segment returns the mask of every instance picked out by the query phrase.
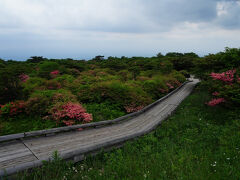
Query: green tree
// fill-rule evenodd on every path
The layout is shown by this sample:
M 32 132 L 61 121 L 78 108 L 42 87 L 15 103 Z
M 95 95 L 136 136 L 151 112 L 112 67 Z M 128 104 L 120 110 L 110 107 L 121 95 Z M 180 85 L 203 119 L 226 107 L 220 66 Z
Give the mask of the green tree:
M 27 62 L 32 63 L 39 63 L 43 61 L 47 60 L 47 58 L 43 58 L 42 56 L 31 56 L 33 57 L 29 57 L 31 58 L 27 60 Z

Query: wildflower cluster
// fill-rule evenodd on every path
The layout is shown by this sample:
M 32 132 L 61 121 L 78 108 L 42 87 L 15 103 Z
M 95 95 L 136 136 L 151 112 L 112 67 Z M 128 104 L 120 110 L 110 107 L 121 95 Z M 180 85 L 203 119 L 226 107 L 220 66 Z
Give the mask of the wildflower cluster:
M 51 111 L 52 118 L 58 122 L 58 123 L 62 120 L 63 123 L 67 125 L 71 125 L 75 124 L 75 122 L 74 120 L 86 122 L 91 122 L 92 120 L 92 115 L 85 112 L 87 111 L 79 104 L 75 104 L 71 102 L 69 102 L 69 103 L 62 105 L 59 107 L 55 106 Z

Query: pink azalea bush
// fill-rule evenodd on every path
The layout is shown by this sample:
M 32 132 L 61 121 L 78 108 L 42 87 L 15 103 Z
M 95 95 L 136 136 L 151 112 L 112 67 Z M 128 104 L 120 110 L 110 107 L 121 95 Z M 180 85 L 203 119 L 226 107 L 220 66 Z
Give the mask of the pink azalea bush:
M 220 73 L 216 73 L 212 72 L 210 75 L 211 79 L 212 79 L 211 83 L 211 87 L 212 95 L 215 96 L 213 99 L 206 103 L 207 105 L 211 106 L 215 106 L 222 103 L 226 103 L 231 104 L 240 105 L 240 80 L 238 72 L 238 69 L 232 69 L 225 72 Z
M 172 84 L 168 83 L 165 84 L 167 85 L 169 89 L 173 89 L 174 87 Z
M 60 73 L 58 72 L 60 71 L 56 70 L 49 73 L 52 75 L 58 75 Z
M 83 122 L 87 123 L 92 121 L 92 119 L 93 119 L 91 114 L 86 113 L 86 110 L 83 108 L 81 104 L 69 102 L 66 104 L 65 104 L 58 106 L 57 105 L 52 108 L 50 112 L 51 115 L 54 120 L 58 123 L 62 122 L 67 125 L 72 125 L 76 123 L 76 121 Z
M 56 78 L 59 74 L 60 73 L 59 70 L 55 70 L 51 72 L 50 71 L 50 75 L 52 78 Z
M 24 74 L 19 75 L 20 82 L 21 81 L 25 83 L 29 78 L 29 76 L 23 73 Z
M 230 84 L 233 82 L 234 78 L 234 74 L 236 73 L 236 69 L 232 69 L 234 70 L 229 70 L 225 72 L 221 73 L 215 73 L 213 72 L 209 75 L 215 80 L 219 80 L 224 82 Z
M 226 101 L 225 100 L 224 98 L 215 98 L 213 99 L 206 104 L 209 106 L 215 106 Z
M 215 91 L 215 92 L 212 93 L 213 96 L 219 96 L 220 94 L 220 93 Z

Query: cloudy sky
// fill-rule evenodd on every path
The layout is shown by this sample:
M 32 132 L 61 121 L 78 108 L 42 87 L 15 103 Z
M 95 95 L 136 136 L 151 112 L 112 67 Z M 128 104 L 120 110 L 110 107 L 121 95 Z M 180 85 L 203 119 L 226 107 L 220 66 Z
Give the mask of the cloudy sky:
M 153 56 L 160 52 L 165 53 L 174 51 L 181 52 L 195 52 L 201 55 L 223 51 L 225 47 L 240 47 L 240 0 L 0 0 L 0 58 L 5 59 L 11 59 L 24 60 L 31 56 L 42 56 L 50 58 L 64 58 L 89 59 L 97 55 L 114 56 Z

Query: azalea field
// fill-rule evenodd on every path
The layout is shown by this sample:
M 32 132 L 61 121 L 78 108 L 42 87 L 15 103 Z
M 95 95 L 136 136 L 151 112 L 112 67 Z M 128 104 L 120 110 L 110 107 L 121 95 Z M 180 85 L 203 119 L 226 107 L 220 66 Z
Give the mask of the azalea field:
M 111 57 L 104 59 L 98 57 L 88 61 L 67 59 L 59 60 L 50 60 L 39 57 L 33 57 L 25 62 L 9 61 L 1 61 L 0 67 L 0 102 L 1 106 L 0 117 L 0 135 L 57 127 L 112 119 L 119 117 L 128 113 L 135 112 L 163 96 L 182 84 L 186 80 L 187 72 L 176 70 L 170 58 L 160 57 L 144 58 L 140 57 L 126 58 L 115 58 Z M 192 59 L 191 53 L 183 56 Z
M 55 59 L 49 59 L 41 57 L 32 57 L 26 61 L 0 60 L 0 135 L 4 135 L 43 129 L 114 119 L 123 115 L 141 110 L 145 106 L 157 100 L 181 85 L 191 74 L 202 81 L 193 93 L 177 110 L 176 115 L 173 116 L 154 132 L 128 144 L 121 149 L 108 154 L 102 154 L 94 158 L 88 158 L 84 162 L 75 165 L 63 162 L 56 156 L 55 161 L 35 170 L 31 173 L 20 174 L 18 178 L 29 179 L 69 179 L 73 176 L 78 179 L 158 179 L 161 170 L 162 179 L 197 179 L 201 176 L 205 179 L 234 178 L 239 177 L 239 148 L 240 138 L 239 133 L 240 123 L 240 48 L 226 48 L 225 51 L 200 57 L 194 53 L 182 53 L 172 52 L 164 55 L 160 53 L 153 57 L 120 57 L 109 57 L 105 59 L 101 56 L 97 56 L 91 60 Z M 220 167 L 217 163 L 222 163 Z

